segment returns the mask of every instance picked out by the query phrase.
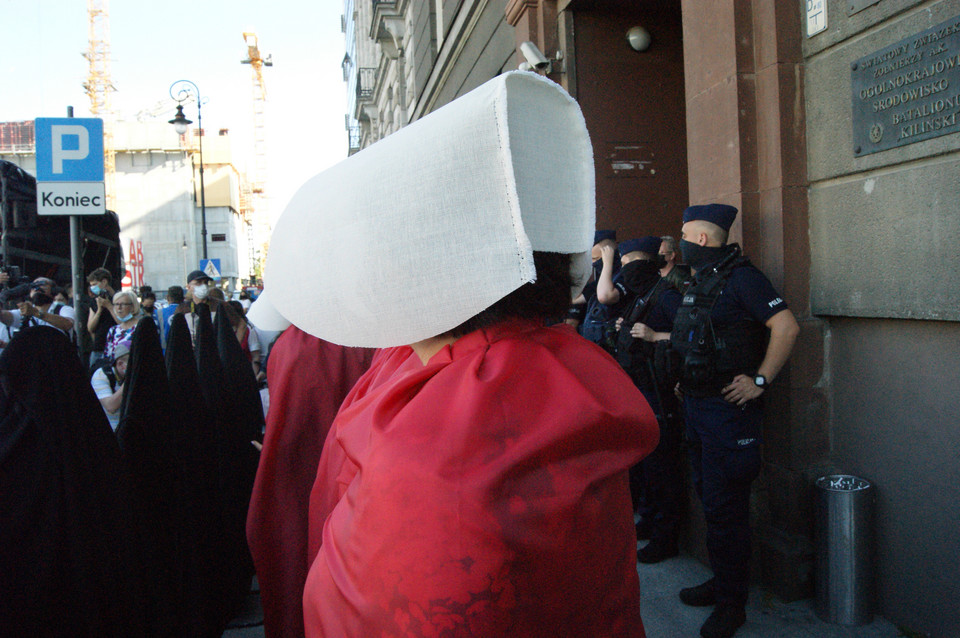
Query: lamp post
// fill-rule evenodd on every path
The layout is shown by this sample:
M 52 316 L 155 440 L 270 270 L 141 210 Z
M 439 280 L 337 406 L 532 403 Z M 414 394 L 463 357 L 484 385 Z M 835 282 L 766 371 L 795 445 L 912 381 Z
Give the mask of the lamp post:
M 204 171 L 202 146 L 203 134 L 201 110 L 202 101 L 199 90 L 196 84 L 188 80 L 179 80 L 171 85 L 169 92 L 171 98 L 178 102 L 176 116 L 168 122 L 173 125 L 178 134 L 183 135 L 187 132 L 191 120 L 186 119 L 183 112 L 183 103 L 191 97 L 195 97 L 198 109 L 197 121 L 200 132 L 199 142 L 201 218 L 202 251 L 203 259 L 207 259 L 207 233 L 205 207 Z
M 186 280 L 188 271 L 187 266 L 187 251 L 188 247 L 184 236 L 182 244 L 183 264 L 183 278 L 185 282 Z

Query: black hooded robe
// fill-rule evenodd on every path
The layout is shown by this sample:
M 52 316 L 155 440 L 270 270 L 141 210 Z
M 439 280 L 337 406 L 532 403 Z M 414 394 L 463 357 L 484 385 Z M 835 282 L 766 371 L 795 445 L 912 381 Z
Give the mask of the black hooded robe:
M 205 304 L 198 304 L 195 311 L 197 316 L 195 327 L 195 350 L 201 390 L 216 433 L 216 453 L 218 473 L 218 540 L 216 549 L 219 580 L 217 590 L 221 618 L 224 628 L 238 612 L 242 599 L 237 598 L 236 585 L 241 567 L 237 562 L 242 535 L 238 534 L 234 522 L 234 513 L 239 496 L 242 461 L 235 438 L 230 435 L 232 416 L 231 398 L 224 384 L 224 375 L 209 309 Z M 226 311 L 222 304 L 218 309 L 218 315 Z
M 170 394 L 176 405 L 175 418 L 180 421 L 182 429 L 182 449 L 185 466 L 185 487 L 188 493 L 186 517 L 196 532 L 195 560 L 188 560 L 188 569 L 193 573 L 186 580 L 194 589 L 185 592 L 186 597 L 193 599 L 199 611 L 192 632 L 204 636 L 220 636 L 225 626 L 221 611 L 220 514 L 219 477 L 215 421 L 208 408 L 201 389 L 200 377 L 188 327 L 183 314 L 177 314 L 172 318 L 165 355 Z
M 121 638 L 144 635 L 143 592 L 135 535 L 119 446 L 73 346 L 61 331 L 45 326 L 22 329 L 0 355 L 0 636 Z
M 254 569 L 253 562 L 246 539 L 246 519 L 260 455 L 250 441 L 262 441 L 264 422 L 262 405 L 257 382 L 250 361 L 244 352 L 231 325 L 228 306 L 221 305 L 214 324 L 222 370 L 222 389 L 226 399 L 223 439 L 233 458 L 240 462 L 236 465 L 230 464 L 237 474 L 230 487 L 225 505 L 229 528 L 228 533 L 235 555 L 231 567 L 236 568 L 233 572 L 233 604 L 240 606 L 249 591 Z
M 186 464 L 183 452 L 183 422 L 174 415 L 159 334 L 152 318 L 143 318 L 133 336 L 117 437 L 130 479 L 134 511 L 144 552 L 142 559 L 146 575 L 148 627 L 151 635 L 175 638 L 197 636 L 194 621 L 199 615 L 198 600 L 185 594 L 196 589 L 190 579 L 197 577 L 187 564 L 196 554 L 197 532 L 187 515 L 196 508 L 185 485 Z

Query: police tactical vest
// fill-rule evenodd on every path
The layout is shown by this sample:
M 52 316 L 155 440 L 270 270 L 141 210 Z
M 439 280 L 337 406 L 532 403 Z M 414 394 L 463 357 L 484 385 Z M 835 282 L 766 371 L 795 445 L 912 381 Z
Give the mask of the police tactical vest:
M 599 301 L 595 295 L 587 303 L 587 308 L 583 322 L 580 327 L 580 334 L 585 338 L 602 347 L 610 353 L 615 352 L 616 342 L 616 331 L 615 327 L 616 317 L 610 308 Z
M 710 314 L 734 269 L 749 264 L 749 260 L 741 256 L 740 246 L 731 243 L 729 253 L 716 264 L 697 273 L 684 295 L 676 316 L 671 337 L 672 350 L 680 357 L 681 385 L 684 391 L 692 396 L 714 396 L 738 374 L 754 374 L 762 360 L 764 349 L 764 326 L 751 319 L 715 326 Z
M 616 359 L 639 387 L 647 387 L 652 386 L 653 380 L 648 364 L 653 354 L 653 344 L 640 339 L 633 338 L 630 334 L 630 327 L 636 323 L 643 323 L 651 310 L 659 300 L 660 293 L 670 284 L 661 277 L 643 296 L 639 296 L 624 317 L 617 339 Z

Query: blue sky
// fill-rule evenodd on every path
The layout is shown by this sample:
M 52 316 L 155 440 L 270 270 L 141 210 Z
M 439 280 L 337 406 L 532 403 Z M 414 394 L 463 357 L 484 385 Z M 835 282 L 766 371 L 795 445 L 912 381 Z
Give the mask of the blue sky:
M 252 148 L 252 83 L 250 66 L 239 63 L 247 55 L 242 33 L 251 30 L 257 33 L 262 55 L 272 54 L 275 66 L 264 69 L 267 91 L 267 143 L 269 150 L 269 192 L 271 213 L 276 216 L 302 182 L 346 156 L 347 140 L 344 129 L 345 91 L 340 64 L 344 54 L 344 40 L 340 28 L 341 0 L 200 0 L 162 3 L 127 0 L 109 1 L 112 78 L 117 91 L 113 96 L 113 108 L 127 119 L 167 98 L 170 84 L 184 78 L 196 83 L 207 100 L 203 107 L 204 129 L 230 128 L 236 156 Z M 87 0 L 0 0 L 0 122 L 66 116 L 66 106 L 73 105 L 77 117 L 89 116 L 89 101 L 82 88 L 89 67 L 82 54 L 88 46 Z M 184 106 L 188 118 L 195 120 L 195 105 Z M 173 116 L 173 109 L 159 117 L 166 121 Z M 173 8 L 187 13 L 171 15 Z

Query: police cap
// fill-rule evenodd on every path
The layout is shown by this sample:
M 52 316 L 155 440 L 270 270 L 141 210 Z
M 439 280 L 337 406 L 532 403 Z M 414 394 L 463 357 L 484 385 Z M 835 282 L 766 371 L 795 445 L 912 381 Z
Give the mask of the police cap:
M 692 206 L 688 207 L 683 213 L 683 223 L 694 221 L 704 221 L 712 223 L 721 228 L 725 231 L 729 231 L 737 215 L 738 209 L 732 206 L 722 204 L 712 203 L 712 204 Z
M 596 230 L 594 238 L 594 246 L 602 241 L 607 240 L 616 241 L 616 230 Z

